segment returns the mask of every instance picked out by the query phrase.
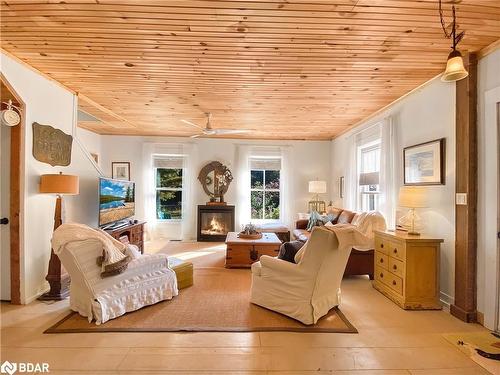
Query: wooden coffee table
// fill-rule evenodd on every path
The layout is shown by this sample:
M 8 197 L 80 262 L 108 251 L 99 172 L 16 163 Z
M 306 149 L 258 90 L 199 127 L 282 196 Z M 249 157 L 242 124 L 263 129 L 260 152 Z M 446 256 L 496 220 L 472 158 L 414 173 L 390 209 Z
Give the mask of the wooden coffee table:
M 225 267 L 228 268 L 246 268 L 251 267 L 252 263 L 258 261 L 261 255 L 277 256 L 281 245 L 281 242 L 275 233 L 262 233 L 262 238 L 258 239 L 247 239 L 239 238 L 237 232 L 228 232 L 226 239 L 226 256 Z

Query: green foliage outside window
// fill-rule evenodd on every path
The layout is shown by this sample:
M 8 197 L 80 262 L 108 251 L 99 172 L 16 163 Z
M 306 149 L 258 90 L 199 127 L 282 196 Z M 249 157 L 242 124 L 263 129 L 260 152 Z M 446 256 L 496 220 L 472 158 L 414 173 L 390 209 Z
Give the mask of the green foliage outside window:
M 163 220 L 178 219 L 182 219 L 182 168 L 156 168 L 156 205 L 157 219 Z
M 280 170 L 251 170 L 251 219 L 265 219 L 278 220 L 280 217 Z

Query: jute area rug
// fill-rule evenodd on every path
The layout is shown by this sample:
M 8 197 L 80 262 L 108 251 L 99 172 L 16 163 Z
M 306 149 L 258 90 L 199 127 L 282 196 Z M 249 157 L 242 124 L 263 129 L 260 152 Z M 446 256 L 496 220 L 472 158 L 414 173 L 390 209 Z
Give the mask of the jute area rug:
M 194 279 L 194 285 L 188 288 L 180 290 L 179 296 L 175 297 L 171 301 L 166 301 L 129 313 L 98 326 L 94 322 L 90 323 L 83 317 L 73 312 L 45 331 L 47 333 L 110 332 L 237 332 L 270 331 L 319 332 L 344 333 L 357 333 L 356 329 L 337 308 L 333 309 L 315 325 L 307 326 L 293 319 L 250 303 L 251 271 L 247 269 L 225 269 L 221 267 L 198 267 L 195 262 Z

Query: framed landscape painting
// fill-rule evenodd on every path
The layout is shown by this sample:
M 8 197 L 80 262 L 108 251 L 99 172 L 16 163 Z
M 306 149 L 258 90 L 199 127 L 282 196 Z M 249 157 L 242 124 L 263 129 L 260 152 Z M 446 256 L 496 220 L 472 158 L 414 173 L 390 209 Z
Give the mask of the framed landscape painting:
M 403 149 L 404 181 L 404 185 L 445 185 L 445 138 L 436 140 L 412 146 Z

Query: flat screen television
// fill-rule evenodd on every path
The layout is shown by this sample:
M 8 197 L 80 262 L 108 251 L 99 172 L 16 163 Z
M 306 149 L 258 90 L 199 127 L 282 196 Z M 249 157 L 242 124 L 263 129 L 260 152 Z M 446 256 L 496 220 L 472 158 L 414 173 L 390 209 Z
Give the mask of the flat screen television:
M 109 227 L 119 223 L 124 220 L 134 216 L 135 212 L 135 183 L 130 181 L 118 180 L 106 178 L 99 178 L 99 226 L 103 227 L 104 226 Z

